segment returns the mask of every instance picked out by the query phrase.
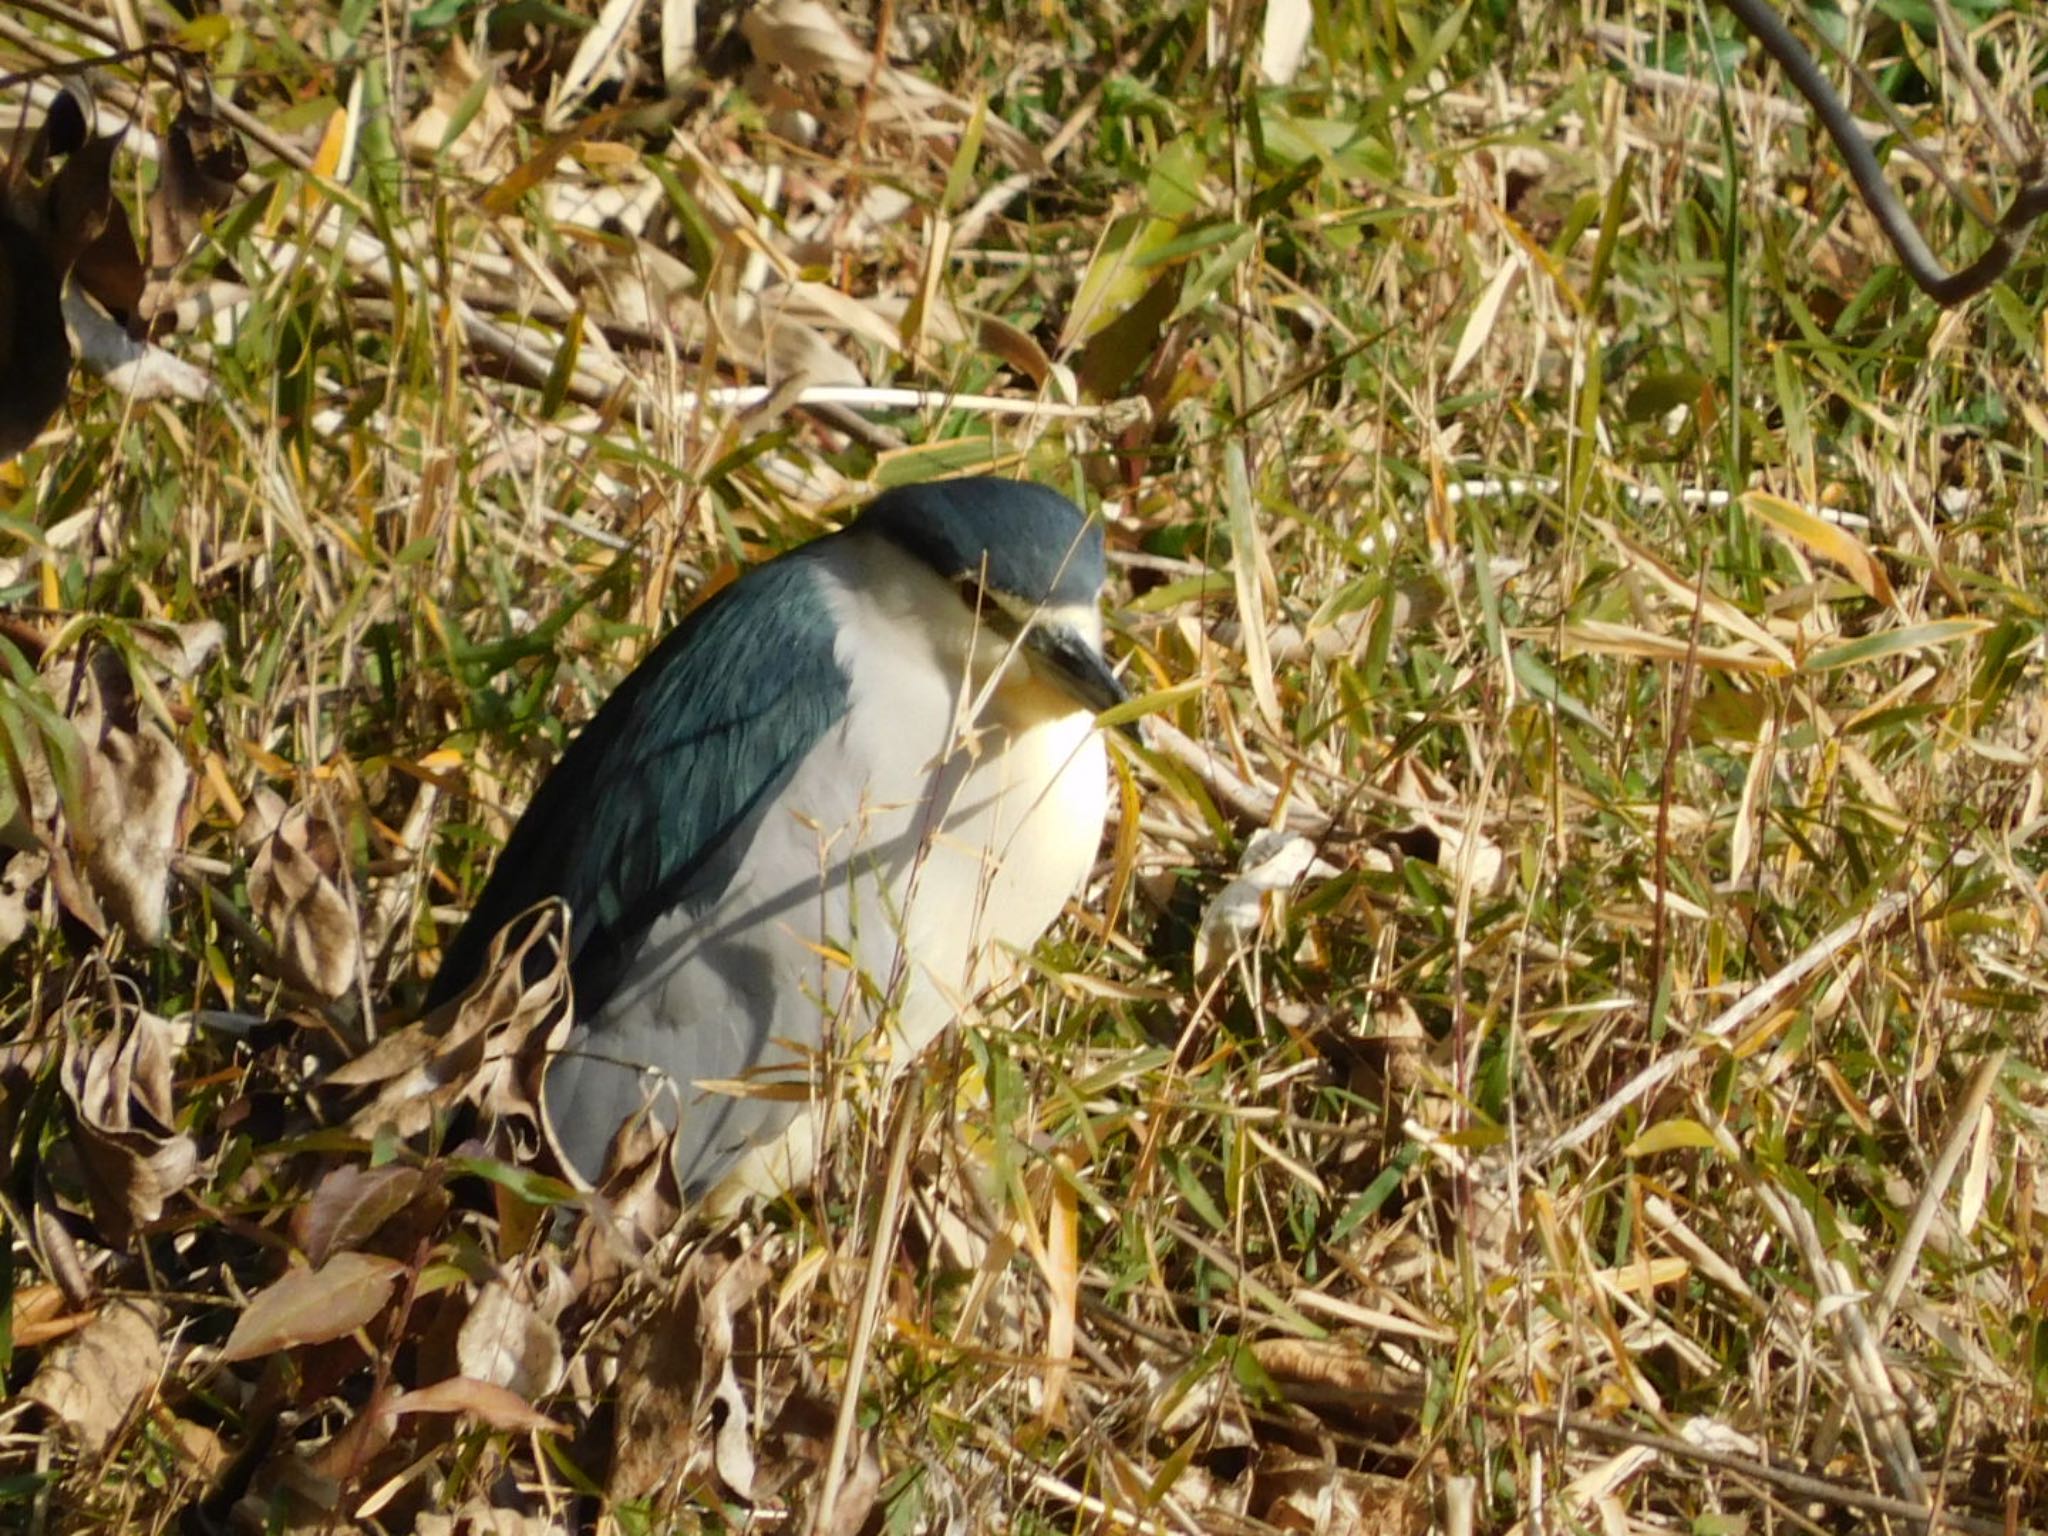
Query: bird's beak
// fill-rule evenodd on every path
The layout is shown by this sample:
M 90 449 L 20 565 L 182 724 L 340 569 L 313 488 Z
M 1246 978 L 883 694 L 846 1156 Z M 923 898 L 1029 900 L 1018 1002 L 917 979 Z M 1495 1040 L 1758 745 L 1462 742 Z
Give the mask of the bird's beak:
M 1098 713 L 1126 700 L 1131 696 L 1111 670 L 1100 649 L 1068 625 L 1041 623 L 1032 627 L 1025 636 L 1024 646 L 1035 658 L 1049 678 L 1079 702 Z

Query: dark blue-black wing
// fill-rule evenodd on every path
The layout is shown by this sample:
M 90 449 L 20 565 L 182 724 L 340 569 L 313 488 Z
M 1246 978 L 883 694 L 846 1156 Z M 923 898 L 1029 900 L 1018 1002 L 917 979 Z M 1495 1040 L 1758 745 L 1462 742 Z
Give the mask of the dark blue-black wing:
M 478 976 L 496 931 L 526 908 L 551 895 L 565 900 L 572 913 L 572 972 L 578 1017 L 590 1018 L 614 992 L 653 921 L 686 898 L 707 903 L 718 894 L 717 862 L 727 840 L 744 829 L 846 707 L 848 683 L 834 655 L 832 621 L 812 547 L 754 569 L 689 615 L 624 682 L 580 732 L 533 798 L 509 839 L 465 926 L 448 949 L 430 990 L 429 1006 L 451 998 Z

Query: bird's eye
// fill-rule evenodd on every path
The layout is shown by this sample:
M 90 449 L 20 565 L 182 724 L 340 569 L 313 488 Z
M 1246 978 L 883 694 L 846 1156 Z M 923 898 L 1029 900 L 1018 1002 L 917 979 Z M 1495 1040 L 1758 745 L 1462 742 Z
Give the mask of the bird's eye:
M 972 611 L 980 612 L 986 604 L 981 584 L 974 578 L 964 576 L 957 579 L 955 583 L 957 593 L 967 608 Z

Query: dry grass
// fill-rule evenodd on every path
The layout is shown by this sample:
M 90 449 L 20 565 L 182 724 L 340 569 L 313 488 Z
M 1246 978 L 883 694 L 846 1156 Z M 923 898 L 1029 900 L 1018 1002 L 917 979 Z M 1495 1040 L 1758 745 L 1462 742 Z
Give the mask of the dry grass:
M 184 258 L 158 345 L 205 377 L 205 399 L 145 398 L 87 370 L 40 441 L 6 469 L 0 596 L 43 675 L 5 680 L 10 777 L 41 754 L 21 733 L 88 640 L 124 658 L 129 724 L 78 728 L 82 749 L 161 732 L 193 771 L 160 941 L 52 880 L 28 889 L 0 1027 L 9 1405 L 0 1411 L 0 1523 L 26 1530 L 525 1527 L 1104 1530 L 1912 1529 L 1929 1503 L 1969 1531 L 2038 1527 L 2047 1498 L 2042 950 L 2044 459 L 2040 258 L 1959 313 L 1920 301 L 1879 253 L 1834 159 L 1752 64 L 1717 98 L 1714 57 L 1742 59 L 1722 16 L 1618 4 L 1581 16 L 1328 6 L 1290 85 L 1259 83 L 1257 8 L 880 12 L 835 35 L 791 3 L 704 18 L 691 63 L 648 4 L 607 49 L 589 11 L 315 4 L 192 24 L 216 92 L 263 129 L 240 193 Z M 1119 758 L 1124 797 L 1098 883 L 1022 985 L 943 1042 L 902 1102 L 862 1108 L 818 1179 L 735 1232 L 631 1262 L 548 1216 L 567 1194 L 507 1141 L 454 1147 L 428 1105 L 402 1141 L 326 1075 L 398 1023 L 509 822 L 567 734 L 714 573 L 808 538 L 879 485 L 990 464 L 1068 488 L 1109 515 L 1121 612 L 1113 642 L 1165 730 Z M 2010 169 L 1927 40 L 1860 10 L 1846 45 L 1930 129 L 1948 172 L 1997 201 Z M 1322 858 L 1235 953 L 1201 922 L 1261 824 L 1296 828 Z M 103 121 L 137 125 L 116 186 L 140 207 L 175 90 L 131 61 L 97 74 Z M 2026 125 L 2048 37 L 2033 13 L 1969 10 L 1998 113 Z M 0 20 L 0 70 L 105 51 L 117 27 L 38 3 Z M 350 1272 L 283 1325 L 247 1302 L 330 1253 Z M 1904 171 L 1940 250 L 1975 249 L 1957 207 Z M 41 824 L 64 866 L 90 816 L 51 802 Z M 491 1035 L 515 1055 L 544 998 Z

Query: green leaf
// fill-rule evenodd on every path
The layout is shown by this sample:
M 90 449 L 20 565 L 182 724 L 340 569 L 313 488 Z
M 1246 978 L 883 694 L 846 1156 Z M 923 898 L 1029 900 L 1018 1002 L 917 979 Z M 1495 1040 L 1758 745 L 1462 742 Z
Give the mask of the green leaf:
M 456 1172 L 476 1176 L 500 1185 L 531 1204 L 546 1206 L 574 1205 L 580 1197 L 572 1187 L 560 1180 L 492 1159 L 472 1157 L 448 1158 L 448 1166 Z
M 1167 1153 L 1165 1160 L 1176 1185 L 1190 1206 L 1207 1226 L 1218 1232 L 1228 1231 L 1228 1224 L 1221 1209 L 1188 1164 L 1188 1160 L 1180 1153 Z
M 1815 652 L 1804 661 L 1802 670 L 1808 673 L 1820 673 L 1869 662 L 1919 649 L 1946 645 L 1987 632 L 1994 626 L 1987 620 L 1958 618 L 1940 620 L 1883 631 Z
M 1705 376 L 1693 369 L 1648 374 L 1631 387 L 1623 408 L 1625 419 L 1635 422 L 1657 421 L 1678 407 L 1696 408 L 1709 382 Z
M 1177 220 L 1199 211 L 1202 206 L 1200 191 L 1210 174 L 1208 162 L 1194 135 L 1183 135 L 1165 145 L 1154 159 L 1147 178 L 1146 191 L 1148 208 L 1159 218 Z
M 983 430 L 960 436 L 888 451 L 878 458 L 871 476 L 877 488 L 887 488 L 983 470 L 1009 455 L 1010 449 Z
M 984 138 L 987 118 L 987 103 L 985 99 L 977 99 L 972 114 L 949 166 L 940 206 L 949 211 L 959 208 L 967 197 Z
M 1510 647 L 1511 668 L 1516 680 L 1532 697 L 1585 726 L 1604 738 L 1610 735 L 1608 728 L 1588 707 L 1569 691 L 1545 662 L 1526 646 L 1516 645 Z

